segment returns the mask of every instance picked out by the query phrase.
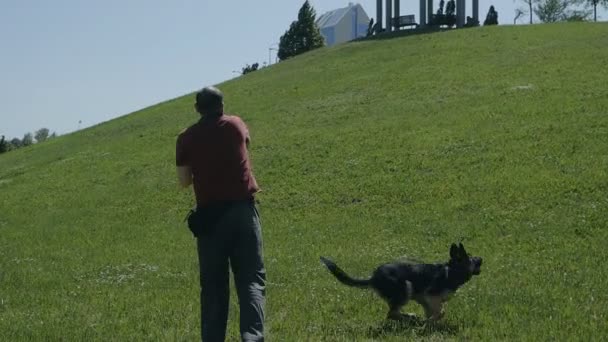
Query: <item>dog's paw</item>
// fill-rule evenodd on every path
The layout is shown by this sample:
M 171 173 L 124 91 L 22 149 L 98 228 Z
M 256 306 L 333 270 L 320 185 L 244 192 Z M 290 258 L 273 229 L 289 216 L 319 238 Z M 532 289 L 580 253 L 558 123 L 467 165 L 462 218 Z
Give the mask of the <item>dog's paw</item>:
M 441 312 L 435 314 L 430 317 L 429 316 L 429 321 L 434 322 L 436 322 L 440 320 L 444 317 L 445 313 L 446 312 L 442 310 Z
M 395 311 L 392 311 L 387 314 L 387 319 L 392 320 L 398 321 L 399 320 L 403 317 L 403 314 L 399 312 Z
M 404 321 L 417 320 L 418 317 L 415 314 L 411 313 L 405 313 L 395 312 L 391 312 L 387 315 L 387 319 L 398 321 Z

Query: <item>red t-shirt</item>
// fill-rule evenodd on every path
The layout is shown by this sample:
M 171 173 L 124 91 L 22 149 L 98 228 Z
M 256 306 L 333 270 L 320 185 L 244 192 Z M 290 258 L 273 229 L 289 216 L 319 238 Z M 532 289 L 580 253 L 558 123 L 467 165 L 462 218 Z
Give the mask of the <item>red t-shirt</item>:
M 217 202 L 249 199 L 260 190 L 252 173 L 247 150 L 247 141 L 249 137 L 247 126 L 239 117 L 225 114 L 217 118 L 201 120 L 184 131 L 178 136 L 176 147 L 176 166 L 191 166 L 193 177 L 193 186 L 198 206 Z

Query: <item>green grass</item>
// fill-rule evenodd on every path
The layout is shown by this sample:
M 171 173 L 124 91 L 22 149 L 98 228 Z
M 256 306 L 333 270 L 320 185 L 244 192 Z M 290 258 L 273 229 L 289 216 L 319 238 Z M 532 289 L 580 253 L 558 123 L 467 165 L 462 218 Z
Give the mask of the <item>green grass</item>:
M 264 191 L 260 195 L 268 276 L 267 331 L 271 341 L 448 340 L 602 340 L 608 336 L 608 304 L 606 256 L 608 205 L 608 24 L 560 24 L 469 29 L 386 40 L 360 42 L 318 50 L 220 85 L 226 94 L 227 110 L 242 115 L 251 128 L 253 169 Z M 0 156 L 0 340 L 196 340 L 199 332 L 198 269 L 194 240 L 181 220 L 193 202 L 191 193 L 177 190 L 174 166 L 174 145 L 177 133 L 196 119 L 190 96 L 172 100 L 82 131 Z M 319 254 L 331 257 L 351 275 L 366 276 L 379 263 L 407 256 L 431 262 L 446 260 L 450 243 L 462 239 L 471 253 L 484 257 L 483 273 L 471 281 L 449 302 L 444 322 L 435 327 L 396 326 L 385 322 L 386 306 L 373 293 L 341 286 L 318 262 Z M 232 298 L 229 331 L 231 341 L 238 337 L 236 296 Z M 422 314 L 420 308 L 411 303 L 405 310 Z

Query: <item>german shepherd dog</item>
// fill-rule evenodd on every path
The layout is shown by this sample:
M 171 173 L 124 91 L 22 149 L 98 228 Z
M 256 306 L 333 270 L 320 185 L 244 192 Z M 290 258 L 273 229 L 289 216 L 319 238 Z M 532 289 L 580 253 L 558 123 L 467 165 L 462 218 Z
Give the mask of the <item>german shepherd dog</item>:
M 439 264 L 419 264 L 403 262 L 386 263 L 377 267 L 370 279 L 356 279 L 349 276 L 332 261 L 322 256 L 321 261 L 340 282 L 349 286 L 361 288 L 372 288 L 386 301 L 389 307 L 387 318 L 397 320 L 405 318 L 415 318 L 413 314 L 401 314 L 401 308 L 411 299 L 423 306 L 427 320 L 438 321 L 443 317 L 444 313 L 442 306 L 458 288 L 470 280 L 473 275 L 477 275 L 481 273 L 482 258 L 469 256 L 461 242 L 460 245 L 452 244 L 450 248 L 450 259 L 447 263 Z

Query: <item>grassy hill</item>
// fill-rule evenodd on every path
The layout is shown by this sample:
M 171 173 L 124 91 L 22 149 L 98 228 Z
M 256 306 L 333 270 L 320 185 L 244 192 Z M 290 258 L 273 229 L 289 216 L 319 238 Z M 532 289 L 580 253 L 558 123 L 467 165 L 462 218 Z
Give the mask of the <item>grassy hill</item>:
M 407 337 L 434 340 L 599 340 L 608 335 L 607 251 L 608 233 L 608 24 L 558 24 L 470 29 L 392 39 L 353 43 L 315 51 L 220 85 L 226 96 L 227 111 L 242 115 L 251 128 L 253 169 L 264 191 L 259 196 L 265 242 L 265 258 L 269 277 L 267 315 L 268 338 L 273 341 L 402 340 Z M 195 340 L 199 334 L 198 269 L 194 240 L 182 221 L 193 201 L 191 192 L 177 190 L 174 166 L 174 143 L 178 132 L 196 119 L 192 96 L 184 96 L 67 136 L 0 156 L 0 340 Z M 339 285 L 320 265 L 318 255 L 329 256 L 353 276 L 367 276 L 377 264 L 404 256 L 435 262 L 447 259 L 449 243 L 462 240 L 470 253 L 484 257 L 483 271 L 449 302 L 444 322 L 435 327 L 415 327 L 385 323 L 386 305 L 372 293 Z M 231 339 L 237 338 L 236 299 L 233 294 L 229 327 Z M 422 314 L 417 304 L 410 304 L 405 310 Z

